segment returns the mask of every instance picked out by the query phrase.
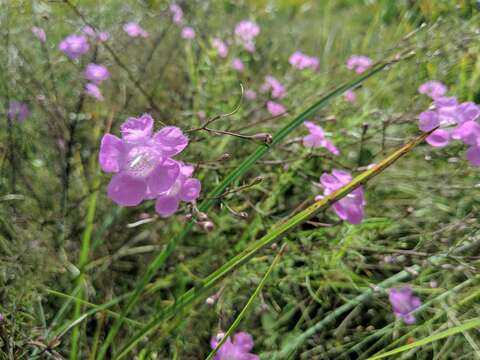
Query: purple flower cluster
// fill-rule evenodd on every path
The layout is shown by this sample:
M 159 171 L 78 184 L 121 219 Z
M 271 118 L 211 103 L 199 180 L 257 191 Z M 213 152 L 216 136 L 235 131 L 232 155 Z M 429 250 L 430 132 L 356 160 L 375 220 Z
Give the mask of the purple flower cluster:
M 467 160 L 474 166 L 480 166 L 480 125 L 477 121 L 480 116 L 480 107 L 476 104 L 472 102 L 467 102 L 459 103 L 455 97 L 445 96 L 448 88 L 443 84 L 436 81 L 428 81 L 420 86 L 418 91 L 432 98 L 433 102 L 429 109 L 419 114 L 419 128 L 424 132 L 428 132 L 434 130 L 425 140 L 432 146 L 437 147 L 442 147 L 447 146 L 451 139 L 461 141 L 469 147 L 466 154 Z
M 181 37 L 186 40 L 190 40 L 194 39 L 196 34 L 194 29 L 193 28 L 189 26 L 186 26 L 182 28 L 181 33 Z
M 174 23 L 178 24 L 181 23 L 181 22 L 183 18 L 183 12 L 182 8 L 178 5 L 174 3 L 172 4 L 171 4 L 169 8 L 172 15 L 172 19 Z
M 125 24 L 124 23 L 123 29 L 127 34 L 129 36 L 133 38 L 141 37 L 145 38 L 149 36 L 149 33 L 141 27 L 138 23 L 134 22 L 129 22 Z
M 85 26 L 82 30 L 82 32 L 90 38 L 98 41 L 103 42 L 107 41 L 109 39 L 110 35 L 108 32 L 104 31 L 96 31 L 90 26 Z
M 342 220 L 346 220 L 352 224 L 357 224 L 361 223 L 364 217 L 364 207 L 366 204 L 363 188 L 361 185 L 352 192 L 334 204 L 333 208 L 336 213 Z M 323 197 L 320 195 L 316 197 L 316 200 L 321 200 L 324 196 L 328 196 L 348 183 L 352 180 L 351 174 L 345 171 L 333 169 L 331 174 L 323 173 L 320 178 L 320 182 L 324 189 Z
M 331 141 L 326 138 L 324 131 L 321 127 L 310 121 L 304 121 L 304 126 L 309 130 L 309 135 L 303 137 L 303 146 L 311 148 L 317 148 L 321 147 L 325 148 L 334 155 L 339 155 L 339 151 Z
M 188 144 L 188 139 L 179 128 L 170 126 L 161 129 L 152 135 L 153 129 L 153 118 L 147 113 L 138 118 L 129 118 L 121 127 L 122 139 L 110 134 L 103 135 L 99 155 L 99 161 L 103 171 L 114 173 L 107 190 L 109 197 L 116 203 L 122 206 L 135 206 L 148 199 L 156 199 L 155 209 L 161 216 L 168 217 L 177 211 L 180 201 L 193 202 L 198 198 L 201 188 L 200 181 L 192 177 L 194 168 L 179 161 L 174 160 L 173 157 L 183 151 Z
M 100 101 L 103 101 L 103 96 L 100 89 L 99 89 L 98 85 L 109 78 L 109 74 L 108 70 L 104 65 L 91 63 L 86 66 L 84 75 L 86 80 L 91 81 L 85 85 L 85 91 L 88 95 L 93 97 Z
M 247 20 L 243 20 L 238 23 L 235 28 L 234 32 L 237 38 L 245 50 L 249 52 L 255 52 L 255 38 L 259 35 L 260 31 L 260 27 L 254 22 Z
M 222 40 L 218 38 L 214 38 L 212 41 L 212 44 L 215 49 L 216 49 L 218 56 L 225 58 L 228 56 L 229 50 L 227 44 Z
M 372 60 L 366 56 L 360 55 L 352 55 L 347 61 L 346 65 L 348 69 L 352 70 L 359 74 L 365 72 L 368 68 L 372 66 L 373 64 Z
M 289 63 L 294 67 L 299 70 L 303 70 L 307 69 L 318 70 L 320 63 L 318 58 L 309 56 L 299 51 L 295 51 L 289 58 Z
M 286 96 L 286 91 L 283 85 L 277 79 L 272 76 L 265 76 L 265 81 L 261 88 L 262 92 L 270 92 L 271 94 L 271 98 L 274 99 L 280 99 Z
M 239 58 L 234 58 L 232 61 L 231 65 L 233 69 L 239 72 L 243 72 L 244 70 L 244 65 L 241 59 Z
M 60 50 L 66 54 L 71 60 L 75 59 L 88 52 L 90 47 L 86 36 L 82 35 L 69 35 L 60 42 L 58 46 Z
M 412 312 L 421 306 L 421 302 L 420 298 L 413 296 L 413 290 L 409 287 L 405 287 L 403 288 L 393 288 L 389 290 L 389 300 L 392 306 L 394 315 L 398 319 L 402 319 L 407 324 L 412 324 L 416 322 L 416 319 Z
M 254 346 L 254 342 L 252 336 L 246 332 L 240 332 L 234 335 L 233 341 L 229 337 L 225 342 L 220 348 L 216 354 L 213 360 L 259 360 L 260 358 L 256 355 L 250 352 Z M 226 334 L 220 333 L 216 336 L 211 338 L 210 345 L 213 350 L 223 338 Z
M 8 117 L 10 120 L 14 120 L 20 123 L 22 123 L 30 114 L 30 110 L 27 104 L 19 101 L 18 101 L 13 100 L 9 102 L 9 105 L 7 113 Z

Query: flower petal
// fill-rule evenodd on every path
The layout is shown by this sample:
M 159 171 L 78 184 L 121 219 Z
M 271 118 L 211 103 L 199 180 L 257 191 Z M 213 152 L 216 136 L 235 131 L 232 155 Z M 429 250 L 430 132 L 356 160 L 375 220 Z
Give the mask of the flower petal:
M 148 138 L 150 137 L 152 132 L 153 126 L 153 118 L 148 114 L 143 114 L 140 118 L 136 118 L 132 117 L 127 119 L 127 121 L 122 124 L 121 129 L 122 134 L 122 138 L 128 141 L 136 141 Z
M 176 155 L 182 151 L 188 144 L 188 138 L 185 136 L 180 128 L 171 126 L 168 126 L 163 128 L 159 131 L 155 133 L 153 138 L 155 142 L 163 153 L 167 156 L 172 156 Z
M 181 200 L 188 202 L 190 202 L 196 200 L 199 196 L 201 189 L 201 182 L 197 179 L 193 178 L 189 178 L 191 179 L 188 179 L 184 182 L 179 194 Z
M 180 168 L 179 164 L 175 161 L 170 159 L 166 159 L 163 163 L 159 164 L 152 172 L 147 179 L 147 184 L 150 191 L 154 194 L 158 194 L 166 191 L 171 188 L 177 179 L 180 172 Z
M 122 206 L 135 206 L 141 203 L 145 196 L 147 187 L 145 181 L 141 179 L 131 177 L 127 175 L 123 174 L 115 174 L 112 178 L 108 186 L 107 192 L 109 197 L 116 203 Z
M 434 147 L 442 147 L 446 146 L 449 142 L 449 133 L 445 130 L 441 129 L 437 129 L 430 135 L 426 138 L 427 143 Z
M 248 352 L 251 351 L 254 345 L 253 337 L 248 333 L 246 332 L 239 332 L 234 336 L 233 343 L 235 347 L 241 348 L 244 352 Z
M 480 147 L 474 146 L 473 146 L 469 148 L 466 154 L 468 160 L 473 166 L 480 167 Z
M 124 148 L 123 142 L 117 137 L 113 135 L 109 134 L 105 134 L 102 139 L 99 154 L 99 162 L 101 167 L 104 172 L 116 172 L 120 171 Z
M 178 197 L 170 195 L 159 195 L 156 200 L 155 209 L 158 214 L 163 217 L 167 217 L 173 215 L 178 209 L 180 200 Z
M 428 132 L 434 129 L 435 127 L 439 126 L 439 120 L 438 115 L 436 112 L 432 111 L 425 111 L 419 114 L 419 129 L 424 132 Z

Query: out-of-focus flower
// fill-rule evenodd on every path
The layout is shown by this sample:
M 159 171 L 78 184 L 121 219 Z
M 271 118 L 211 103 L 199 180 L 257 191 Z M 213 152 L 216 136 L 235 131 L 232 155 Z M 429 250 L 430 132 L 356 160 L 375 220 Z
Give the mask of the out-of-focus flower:
M 31 31 L 43 44 L 46 40 L 46 36 L 45 32 L 42 28 L 35 26 L 34 25 L 31 29 Z
M 352 55 L 347 61 L 346 65 L 348 69 L 353 70 L 357 73 L 359 74 L 365 72 L 368 68 L 372 66 L 373 63 L 371 59 L 365 56 L 361 55 Z
M 413 296 L 413 290 L 409 287 L 405 287 L 403 288 L 393 288 L 389 290 L 389 300 L 392 306 L 394 315 L 398 319 L 402 319 L 407 324 L 412 324 L 416 322 L 416 319 L 412 312 L 421 306 L 421 302 L 420 298 Z
M 183 12 L 182 8 L 178 5 L 174 3 L 170 5 L 170 11 L 172 15 L 172 19 L 174 23 L 178 24 L 182 21 L 183 17 Z
M 275 101 L 268 101 L 266 105 L 267 109 L 268 112 L 273 116 L 279 116 L 284 114 L 288 111 L 286 109 L 282 104 L 274 102 Z
M 108 32 L 104 31 L 96 31 L 90 26 L 85 26 L 82 30 L 83 34 L 84 34 L 93 39 L 95 39 L 101 42 L 104 42 L 108 40 L 110 36 L 110 34 Z
M 257 95 L 255 91 L 251 89 L 248 89 L 244 91 L 244 95 L 246 99 L 251 100 L 255 100 L 257 97 Z
M 250 52 L 255 52 L 255 39 L 260 32 L 260 27 L 255 22 L 244 20 L 237 24 L 234 31 L 237 38 L 240 42 L 244 48 L 246 50 Z
M 222 40 L 218 38 L 216 38 L 212 40 L 212 44 L 213 46 L 216 50 L 218 55 L 223 58 L 227 57 L 228 55 L 229 50 L 227 44 Z
M 418 92 L 422 94 L 424 94 L 432 98 L 433 99 L 435 99 L 444 95 L 447 91 L 447 87 L 442 83 L 438 81 L 432 80 L 431 80 L 424 83 L 418 88 Z
M 30 114 L 30 110 L 27 104 L 19 101 L 17 101 L 13 100 L 9 102 L 9 106 L 7 112 L 7 114 L 10 120 L 14 120 L 20 123 L 24 122 L 24 121 Z
M 275 78 L 272 76 L 265 76 L 265 81 L 261 88 L 262 92 L 271 92 L 271 97 L 274 99 L 280 99 L 286 96 L 286 91 L 282 84 Z
M 121 127 L 122 139 L 107 133 L 102 139 L 99 156 L 99 161 L 103 171 L 115 173 L 108 186 L 108 195 L 116 203 L 123 206 L 136 206 L 146 199 L 156 199 L 155 209 L 160 215 L 165 217 L 173 214 L 178 208 L 180 201 L 194 202 L 198 197 L 201 189 L 200 181 L 191 177 L 194 167 L 173 160 L 172 157 L 180 153 L 188 144 L 188 139 L 179 128 L 170 126 L 163 128 L 152 135 L 153 127 L 153 119 L 149 114 L 145 114 L 139 118 L 129 118 Z
M 90 96 L 100 101 L 103 101 L 104 99 L 102 94 L 98 86 L 92 83 L 87 83 L 85 86 L 85 92 Z
M 190 40 L 194 38 L 195 38 L 195 32 L 193 28 L 188 26 L 186 26 L 182 28 L 181 32 L 181 36 L 183 39 Z
M 366 203 L 362 185 L 354 190 L 349 194 L 335 203 L 332 207 L 336 213 L 342 220 L 346 220 L 352 224 L 357 224 L 361 223 L 364 217 L 364 207 Z M 323 196 L 327 196 L 344 186 L 352 180 L 351 174 L 345 171 L 333 169 L 331 173 L 323 173 L 320 178 L 320 182 L 324 189 Z M 317 200 L 322 197 L 316 197 Z
M 355 92 L 353 90 L 349 90 L 345 92 L 344 96 L 347 101 L 353 104 L 356 103 L 357 96 Z
M 231 64 L 233 69 L 239 72 L 243 72 L 244 70 L 244 65 L 241 59 L 239 58 L 234 58 Z
M 149 33 L 142 28 L 138 23 L 134 22 L 128 22 L 130 23 L 126 23 L 123 27 L 123 30 L 131 37 L 135 38 L 137 37 L 141 37 L 145 38 L 149 36 Z
M 96 32 L 92 27 L 87 25 L 88 26 L 83 27 L 82 32 L 83 33 L 88 36 L 94 38 L 96 37 Z
M 89 51 L 89 45 L 87 39 L 84 35 L 76 36 L 78 35 L 69 35 L 60 42 L 58 48 L 63 52 L 71 59 L 75 59 L 79 57 Z
M 305 147 L 314 148 L 324 147 L 330 152 L 335 155 L 339 155 L 339 151 L 330 140 L 327 139 L 323 130 L 321 127 L 310 121 L 305 121 L 304 124 L 310 133 L 303 138 L 303 144 Z
M 109 78 L 109 74 L 108 70 L 104 65 L 91 63 L 86 66 L 85 73 L 85 78 L 93 83 L 97 85 L 106 80 Z
M 259 360 L 260 358 L 256 355 L 251 352 L 254 346 L 254 342 L 252 337 L 249 333 L 245 332 L 240 332 L 235 334 L 232 342 L 231 338 L 228 338 L 215 355 L 214 360 Z M 225 335 L 224 333 L 220 333 L 211 338 L 210 345 L 213 350 L 223 338 Z
M 299 51 L 295 51 L 289 58 L 289 63 L 294 67 L 300 70 L 308 69 L 317 70 L 318 70 L 319 66 L 319 59 L 316 57 L 312 57 L 305 54 Z

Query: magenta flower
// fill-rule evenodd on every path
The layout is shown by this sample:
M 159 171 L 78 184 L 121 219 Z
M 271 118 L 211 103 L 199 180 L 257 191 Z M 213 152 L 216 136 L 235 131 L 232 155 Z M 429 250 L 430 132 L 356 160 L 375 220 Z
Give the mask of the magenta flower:
M 34 26 L 31 28 L 31 32 L 43 43 L 45 43 L 46 39 L 46 35 L 44 30 L 43 29 L 39 27 Z
M 275 78 L 271 76 L 265 76 L 265 81 L 261 88 L 262 92 L 271 92 L 271 97 L 274 99 L 280 99 L 286 96 L 286 91 L 282 84 Z
M 447 91 L 447 87 L 442 83 L 434 80 L 431 80 L 424 83 L 418 88 L 418 92 L 422 94 L 424 94 L 432 98 L 433 99 L 435 99 L 444 95 Z
M 174 3 L 170 5 L 170 11 L 172 15 L 172 19 L 174 23 L 178 24 L 182 21 L 183 17 L 183 12 L 180 6 Z
M 98 86 L 92 83 L 87 83 L 85 86 L 85 90 L 86 94 L 100 101 L 103 101 L 104 99 L 102 94 Z
M 346 220 L 352 224 L 357 224 L 361 223 L 364 217 L 364 207 L 366 204 L 363 188 L 361 185 L 352 192 L 334 204 L 333 208 L 336 213 L 342 220 Z M 331 194 L 351 181 L 352 177 L 349 172 L 333 169 L 331 174 L 323 173 L 320 178 L 320 182 L 324 189 L 323 196 L 316 196 L 316 200 L 320 199 Z
M 82 29 L 82 33 L 89 37 L 93 39 L 95 39 L 101 42 L 104 42 L 108 40 L 110 36 L 110 34 L 108 32 L 104 31 L 100 32 L 96 32 L 91 26 L 86 26 Z
M 402 288 L 393 288 L 389 290 L 389 300 L 392 306 L 394 314 L 397 319 L 402 319 L 407 324 L 412 324 L 416 322 L 416 319 L 412 312 L 421 306 L 421 302 L 420 298 L 413 296 L 412 288 L 408 287 Z
M 147 113 L 138 118 L 129 118 L 121 127 L 122 139 L 107 133 L 102 139 L 99 156 L 99 161 L 103 171 L 115 173 L 108 186 L 108 196 L 116 203 L 122 206 L 136 206 L 146 199 L 157 199 L 155 209 L 162 216 L 171 216 L 178 208 L 180 200 L 192 202 L 198 198 L 201 188 L 200 182 L 196 179 L 191 178 L 193 167 L 174 160 L 171 158 L 180 153 L 188 144 L 188 139 L 179 128 L 170 126 L 163 128 L 152 135 L 153 129 L 153 118 Z
M 97 33 L 97 38 L 100 42 L 104 42 L 108 40 L 110 37 L 110 33 L 106 31 L 102 31 Z
M 365 56 L 361 55 L 352 55 L 347 61 L 346 65 L 348 69 L 353 70 L 357 73 L 359 74 L 364 72 L 370 67 L 374 64 L 373 63 L 371 59 Z
M 195 38 L 195 32 L 193 28 L 188 26 L 186 26 L 182 28 L 181 32 L 181 36 L 183 39 L 190 40 L 194 38 Z
M 319 59 L 316 57 L 312 57 L 302 53 L 303 52 L 297 51 L 296 50 L 289 58 L 289 63 L 294 67 L 299 70 L 303 70 L 307 69 L 318 70 L 319 64 Z
M 218 55 L 223 58 L 227 57 L 228 55 L 229 50 L 228 47 L 225 42 L 218 38 L 216 38 L 212 40 L 212 44 L 214 48 L 215 47 L 216 50 Z
M 92 27 L 87 25 L 88 26 L 84 26 L 81 32 L 89 37 L 95 38 L 96 36 L 96 32 Z
M 355 92 L 353 90 L 349 90 L 345 92 L 344 96 L 346 100 L 347 101 L 353 104 L 356 103 L 357 96 Z
M 24 122 L 24 121 L 30 114 L 30 110 L 27 104 L 19 101 L 17 101 L 13 100 L 9 102 L 9 106 L 7 112 L 8 118 L 11 120 L 15 120 L 20 123 Z
M 75 59 L 79 57 L 89 51 L 89 45 L 87 39 L 84 35 L 76 36 L 78 35 L 69 35 L 60 42 L 58 46 L 60 50 L 66 54 L 70 59 Z
M 255 100 L 257 97 L 257 95 L 255 91 L 251 89 L 246 89 L 244 93 L 245 98 L 249 100 Z
M 273 101 L 268 101 L 266 105 L 267 109 L 268 112 L 273 116 L 279 116 L 284 114 L 288 111 L 287 110 L 282 104 L 277 103 Z
M 260 32 L 260 27 L 255 22 L 244 20 L 237 24 L 234 31 L 237 38 L 240 42 L 244 48 L 246 50 L 250 52 L 255 52 L 255 39 Z
M 213 360 L 259 360 L 260 358 L 256 355 L 250 352 L 254 346 L 254 342 L 252 336 L 246 332 L 240 332 L 234 335 L 233 342 L 230 337 L 225 342 L 220 348 L 216 354 Z M 210 344 L 211 348 L 214 349 L 226 334 L 220 333 L 216 336 L 212 337 Z
M 149 36 L 149 33 L 142 28 L 138 23 L 134 22 L 127 22 L 123 27 L 123 29 L 129 36 L 134 38 L 141 37 L 145 38 Z
M 321 127 L 310 121 L 305 121 L 304 124 L 309 131 L 309 135 L 303 137 L 303 144 L 305 147 L 314 148 L 324 147 L 325 148 L 334 155 L 339 155 L 339 151 L 330 140 L 327 139 L 323 130 Z
M 104 65 L 91 63 L 86 66 L 86 67 L 84 75 L 86 79 L 97 85 L 106 80 L 109 78 L 109 74 L 108 70 Z
M 234 58 L 232 61 L 231 65 L 233 69 L 239 72 L 243 72 L 244 70 L 244 65 L 241 59 L 239 58 Z

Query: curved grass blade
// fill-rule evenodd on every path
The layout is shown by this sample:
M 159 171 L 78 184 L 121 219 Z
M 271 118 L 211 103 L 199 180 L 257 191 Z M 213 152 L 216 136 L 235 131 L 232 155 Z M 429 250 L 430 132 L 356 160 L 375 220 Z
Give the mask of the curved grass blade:
M 204 212 L 208 211 L 212 205 L 216 202 L 218 197 L 223 194 L 227 187 L 242 176 L 252 165 L 266 154 L 275 146 L 285 139 L 288 135 L 306 120 L 339 96 L 362 83 L 388 66 L 397 62 L 403 58 L 399 57 L 394 60 L 382 62 L 371 68 L 371 70 L 340 86 L 328 93 L 302 113 L 296 117 L 289 123 L 275 134 L 270 145 L 262 145 L 236 168 L 231 172 L 225 178 L 215 189 L 210 192 L 206 198 L 199 206 L 199 211 Z M 105 356 L 109 347 L 119 330 L 123 322 L 124 317 L 128 315 L 130 311 L 137 302 L 141 294 L 147 285 L 176 247 L 176 244 L 184 238 L 191 230 L 193 226 L 193 222 L 188 222 L 181 233 L 170 240 L 165 247 L 155 258 L 149 265 L 144 275 L 140 280 L 126 306 L 123 310 L 120 318 L 116 319 L 109 332 L 106 339 L 99 352 L 97 359 L 102 360 Z
M 397 160 L 408 153 L 424 140 L 431 133 L 423 133 L 399 149 L 370 169 L 362 173 L 346 185 L 293 216 L 288 220 L 275 226 L 272 230 L 263 237 L 252 244 L 239 254 L 235 256 L 214 272 L 204 279 L 202 284 L 188 291 L 178 298 L 176 303 L 159 312 L 146 326 L 133 335 L 132 339 L 120 350 L 115 359 L 121 359 L 144 337 L 156 330 L 161 324 L 161 322 L 173 316 L 184 308 L 198 299 L 206 292 L 215 285 L 223 278 L 237 268 L 250 260 L 256 253 L 281 237 L 297 226 L 308 220 L 314 216 L 319 212 L 328 208 L 334 203 L 347 195 L 354 190 L 382 172 Z

